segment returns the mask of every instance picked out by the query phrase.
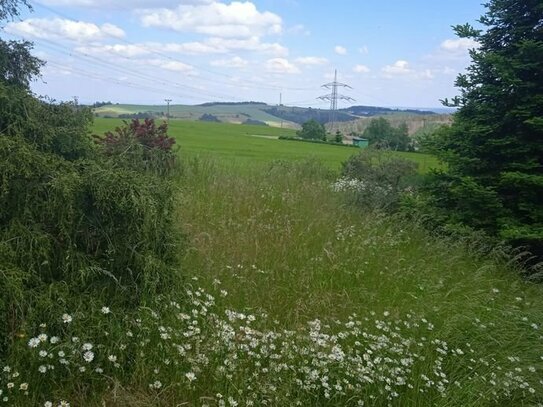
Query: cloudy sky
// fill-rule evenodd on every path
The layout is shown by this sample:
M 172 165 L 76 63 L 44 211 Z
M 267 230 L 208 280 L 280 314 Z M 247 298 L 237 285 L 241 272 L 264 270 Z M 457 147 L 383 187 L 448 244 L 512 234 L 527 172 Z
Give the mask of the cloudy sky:
M 35 44 L 35 54 L 48 62 L 42 78 L 32 86 L 36 93 L 64 101 L 77 95 L 82 103 L 106 100 L 123 103 L 162 103 L 166 97 L 175 103 L 194 104 L 212 101 L 239 101 L 252 100 L 278 104 L 280 92 L 284 103 L 303 106 L 326 107 L 317 97 L 327 92 L 319 86 L 332 80 L 336 68 L 339 80 L 352 86 L 343 93 L 357 100 L 355 104 L 414 107 L 440 107 L 439 98 L 455 96 L 454 79 L 469 63 L 468 49 L 476 46 L 471 41 L 455 37 L 450 25 L 475 21 L 485 10 L 476 0 L 437 1 L 433 0 L 322 0 L 254 0 L 250 1 L 210 0 L 41 0 L 32 3 L 35 11 L 21 14 L 20 19 L 4 24 L 2 38 L 32 40 Z

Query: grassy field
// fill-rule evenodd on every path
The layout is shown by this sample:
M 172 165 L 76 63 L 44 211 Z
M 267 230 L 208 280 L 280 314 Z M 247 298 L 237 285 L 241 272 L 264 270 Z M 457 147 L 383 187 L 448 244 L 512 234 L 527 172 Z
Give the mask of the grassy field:
M 0 393 L 14 406 L 196 406 L 200 407 L 309 406 L 480 407 L 541 406 L 543 402 L 543 335 L 543 287 L 523 280 L 501 251 L 481 256 L 470 243 L 433 235 L 414 220 L 352 204 L 348 194 L 333 189 L 340 163 L 353 149 L 291 142 L 250 136 L 277 136 L 278 129 L 172 121 L 172 131 L 181 146 L 179 178 L 172 183 L 179 198 L 173 219 L 175 228 L 184 236 L 182 248 L 175 249 L 181 259 L 181 270 L 168 275 L 183 289 L 159 292 L 127 312 L 119 305 L 125 289 L 120 284 L 117 297 L 85 302 L 71 310 L 56 301 L 48 316 L 50 323 L 24 327 L 15 340 L 13 357 L 0 367 Z M 102 132 L 119 122 L 97 119 L 95 132 Z M 137 193 L 125 198 L 138 200 Z
M 186 120 L 197 120 L 204 114 L 210 114 L 215 116 L 224 122 L 231 123 L 241 123 L 249 118 L 265 122 L 274 127 L 280 127 L 282 120 L 265 112 L 261 109 L 269 107 L 267 106 L 252 104 L 240 104 L 207 106 L 177 105 L 170 105 L 170 115 L 175 118 Z M 117 104 L 115 105 L 109 105 L 95 109 L 95 112 L 101 115 L 115 116 L 121 114 L 132 114 L 140 112 L 150 112 L 159 113 L 168 111 L 166 105 L 135 105 Z M 284 127 L 299 127 L 299 125 L 287 121 L 283 121 Z
M 236 161 L 241 166 L 251 167 L 268 163 L 273 160 L 298 160 L 312 158 L 319 160 L 332 169 L 336 170 L 340 168 L 340 164 L 352 155 L 358 153 L 357 149 L 345 147 L 295 142 L 259 137 L 264 136 L 278 137 L 282 135 L 289 136 L 295 136 L 294 130 L 263 126 L 171 120 L 169 128 L 172 136 L 176 138 L 182 156 L 192 157 L 197 156 L 204 156 Z M 419 166 L 419 171 L 424 172 L 439 165 L 437 160 L 429 155 L 417 153 L 409 153 L 397 152 L 399 156 L 415 161 Z M 112 129 L 123 122 L 118 119 L 95 118 L 94 132 L 99 134 Z

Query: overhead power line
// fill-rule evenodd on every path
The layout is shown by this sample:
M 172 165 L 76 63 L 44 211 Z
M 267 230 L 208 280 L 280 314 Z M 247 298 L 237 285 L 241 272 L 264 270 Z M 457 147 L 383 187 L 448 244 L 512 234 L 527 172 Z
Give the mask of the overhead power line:
M 335 128 L 338 100 L 345 100 L 351 102 L 356 100 L 352 98 L 338 93 L 338 89 L 339 87 L 351 89 L 353 88 L 348 85 L 337 81 L 337 70 L 335 70 L 334 81 L 321 86 L 331 90 L 331 93 L 326 95 L 321 96 L 317 99 L 330 102 L 330 129 L 333 133 L 334 128 Z
M 237 80 L 237 77 L 226 73 L 213 70 L 201 65 L 187 62 L 164 53 L 143 44 L 138 44 L 123 38 L 119 38 L 109 33 L 104 33 L 109 37 L 117 41 L 140 48 L 151 54 L 157 55 L 170 60 L 190 65 L 202 71 L 215 75 L 227 78 L 231 80 Z M 247 78 L 243 78 L 243 83 L 250 84 L 252 88 L 260 89 L 275 90 L 306 91 L 313 90 L 313 88 L 286 87 L 281 85 L 267 85 Z M 77 19 L 59 11 L 35 1 L 30 1 L 38 7 L 46 10 L 54 14 L 69 20 L 78 21 Z M 204 78 L 206 81 L 218 83 L 224 85 L 233 85 L 229 82 L 219 81 L 215 79 Z M 198 77 L 188 74 L 196 79 Z

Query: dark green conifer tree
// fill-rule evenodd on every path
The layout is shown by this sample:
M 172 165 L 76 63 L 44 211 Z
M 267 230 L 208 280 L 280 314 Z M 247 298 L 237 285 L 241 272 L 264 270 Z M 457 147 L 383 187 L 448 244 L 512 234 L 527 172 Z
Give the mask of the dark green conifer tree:
M 539 256 L 543 256 L 543 2 L 539 0 L 489 0 L 486 13 L 479 21 L 485 28 L 479 31 L 468 24 L 454 27 L 459 37 L 473 40 L 479 45 L 470 51 L 472 62 L 465 73 L 458 76 L 456 82 L 460 95 L 443 103 L 460 107 L 449 130 L 441 131 L 436 144 L 439 156 L 447 165 L 447 172 L 436 174 L 430 187 L 433 204 L 446 222 L 450 225 L 468 226 L 481 229 L 517 247 L 524 246 Z

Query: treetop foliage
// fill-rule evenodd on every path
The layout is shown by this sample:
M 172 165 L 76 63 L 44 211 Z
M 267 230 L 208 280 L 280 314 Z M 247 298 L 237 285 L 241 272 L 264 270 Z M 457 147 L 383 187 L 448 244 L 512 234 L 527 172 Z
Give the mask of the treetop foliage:
M 26 7 L 30 10 L 32 10 L 31 6 L 27 0 L 0 0 L 0 21 L 11 19 L 15 18 L 15 17 L 19 16 L 21 6 Z
M 435 206 L 448 212 L 449 221 L 482 228 L 488 232 L 517 246 L 527 246 L 535 253 L 543 254 L 543 207 L 541 203 L 543 191 L 543 3 L 539 0 L 491 0 L 487 5 L 487 12 L 480 20 L 487 30 L 476 30 L 468 25 L 455 26 L 455 31 L 459 36 L 476 40 L 480 46 L 470 51 L 472 62 L 465 73 L 458 76 L 456 86 L 460 88 L 460 96 L 455 100 L 461 106 L 450 129 L 440 131 L 440 136 L 435 140 L 438 154 L 448 164 L 448 173 L 438 176 L 432 186 Z
M 368 126 L 363 133 L 363 137 L 366 138 L 373 147 L 383 149 L 390 149 L 400 151 L 408 151 L 411 147 L 411 141 L 408 135 L 408 129 L 406 123 L 402 123 L 398 128 L 393 127 L 387 119 L 380 117 L 371 120 Z
M 326 141 L 326 131 L 323 125 L 314 119 L 311 119 L 302 124 L 302 129 L 297 132 L 298 137 L 305 139 L 311 139 L 322 140 Z

